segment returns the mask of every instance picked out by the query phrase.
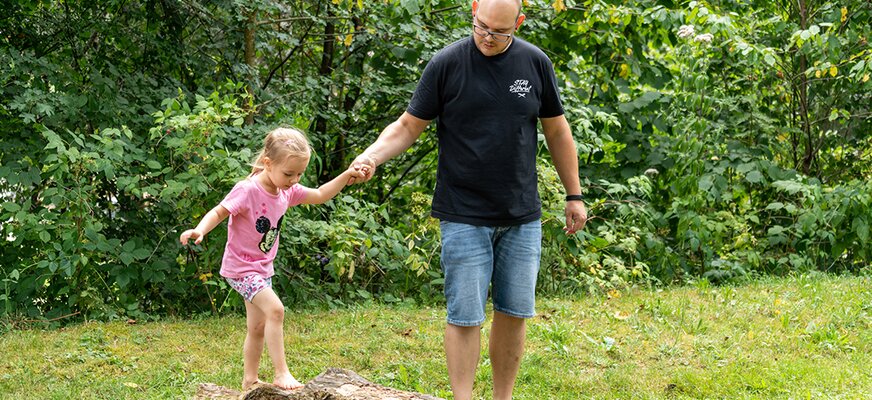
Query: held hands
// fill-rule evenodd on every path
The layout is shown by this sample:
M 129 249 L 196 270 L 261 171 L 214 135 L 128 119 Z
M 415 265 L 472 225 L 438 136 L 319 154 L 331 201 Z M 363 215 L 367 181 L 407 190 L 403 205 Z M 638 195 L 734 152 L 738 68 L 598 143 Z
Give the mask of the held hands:
M 586 208 L 583 201 L 567 201 L 565 207 L 566 225 L 563 230 L 568 234 L 574 234 L 585 226 L 588 217 Z
M 364 181 L 366 177 L 366 172 L 360 167 L 355 168 L 353 165 L 350 165 L 347 170 L 342 173 L 348 178 L 345 184 L 346 187 L 355 183 Z
M 183 232 L 180 237 L 180 242 L 183 246 L 187 245 L 190 239 L 194 239 L 194 244 L 197 245 L 201 243 L 205 235 L 204 233 L 197 229 L 190 229 Z
M 359 174 L 351 178 L 348 183 L 350 185 L 369 181 L 374 175 L 377 164 L 376 160 L 370 155 L 366 154 L 361 154 L 353 161 L 350 167 L 359 173 Z

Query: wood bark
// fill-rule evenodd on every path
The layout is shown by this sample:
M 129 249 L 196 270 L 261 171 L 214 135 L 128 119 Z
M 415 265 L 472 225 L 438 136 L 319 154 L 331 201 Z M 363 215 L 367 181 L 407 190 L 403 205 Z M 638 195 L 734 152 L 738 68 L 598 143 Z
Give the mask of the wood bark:
M 245 393 L 210 383 L 200 384 L 194 400 L 228 400 L 232 399 L 253 400 L 399 400 L 443 400 L 436 397 L 419 393 L 402 391 L 370 382 L 353 371 L 339 368 L 328 368 L 327 370 L 306 384 L 303 388 L 295 390 L 284 390 L 270 384 L 256 385 Z
M 244 32 L 244 56 L 246 65 L 249 67 L 248 74 L 248 83 L 246 90 L 251 98 L 251 104 L 255 104 L 254 99 L 254 92 L 252 88 L 254 84 L 253 74 L 257 72 L 256 57 L 256 40 L 257 14 L 255 10 L 244 10 L 247 14 L 247 21 Z M 245 125 L 251 125 L 254 123 L 254 117 L 256 110 L 250 104 L 245 104 L 244 107 L 247 112 L 245 116 Z
M 336 48 L 335 43 L 336 27 L 333 9 L 329 1 L 325 3 L 327 17 L 324 28 L 324 38 L 321 56 L 321 61 L 318 74 L 322 82 L 331 81 L 334 69 L 334 59 Z M 320 99 L 317 106 L 318 110 L 312 126 L 314 137 L 324 138 L 324 152 L 322 156 L 327 156 L 330 152 L 327 148 L 329 142 L 327 134 L 328 128 L 328 118 L 333 88 L 329 87 L 322 99 Z M 328 163 L 322 170 L 318 183 L 325 183 L 332 179 L 334 172 L 339 170 L 340 163 L 344 160 L 344 154 L 337 153 L 324 158 Z M 340 133 L 336 140 L 334 149 L 344 149 L 345 145 L 344 133 Z

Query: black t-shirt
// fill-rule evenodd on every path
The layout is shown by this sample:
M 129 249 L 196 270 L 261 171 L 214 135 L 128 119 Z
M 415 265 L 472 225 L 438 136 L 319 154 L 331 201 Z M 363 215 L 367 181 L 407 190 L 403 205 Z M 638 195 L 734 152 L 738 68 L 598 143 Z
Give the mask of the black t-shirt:
M 541 203 L 538 195 L 536 166 L 538 118 L 556 117 L 564 114 L 551 61 L 539 48 L 516 37 L 505 52 L 491 57 L 484 56 L 476 47 L 472 37 L 466 37 L 439 51 L 426 66 L 407 110 L 413 116 L 426 120 L 436 119 L 439 146 L 437 182 L 432 205 L 432 215 L 438 219 L 481 226 L 507 226 L 531 222 L 541 217 Z

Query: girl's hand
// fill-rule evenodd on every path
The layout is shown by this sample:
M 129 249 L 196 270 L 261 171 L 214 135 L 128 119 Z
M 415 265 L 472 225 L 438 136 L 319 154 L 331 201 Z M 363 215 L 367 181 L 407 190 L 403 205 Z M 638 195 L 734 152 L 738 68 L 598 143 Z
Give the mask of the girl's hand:
M 364 166 L 363 168 L 357 168 L 352 165 L 345 171 L 349 178 L 346 183 L 346 186 L 354 184 L 365 180 L 366 176 L 369 171 L 368 167 Z
M 180 241 L 182 245 L 187 245 L 190 239 L 194 239 L 194 244 L 200 244 L 203 239 L 205 235 L 200 231 L 196 229 L 190 229 L 183 232 L 180 237 Z
M 360 177 L 355 177 L 349 181 L 349 184 L 354 184 L 364 182 L 366 182 L 372 178 L 375 172 L 377 161 L 370 155 L 360 154 L 353 162 L 351 166 L 353 169 L 360 173 Z

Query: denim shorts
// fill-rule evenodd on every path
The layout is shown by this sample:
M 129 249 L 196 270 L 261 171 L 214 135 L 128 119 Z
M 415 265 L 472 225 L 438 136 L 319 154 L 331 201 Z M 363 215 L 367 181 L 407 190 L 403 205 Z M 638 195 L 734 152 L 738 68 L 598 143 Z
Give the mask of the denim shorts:
M 253 274 L 238 278 L 233 278 L 225 277 L 225 279 L 232 288 L 240 294 L 243 298 L 249 302 L 261 291 L 268 288 L 272 288 L 271 277 L 267 278 L 257 274 Z
M 484 321 L 489 288 L 491 289 L 494 310 L 517 318 L 530 318 L 535 316 L 535 291 L 541 252 L 541 221 L 537 220 L 522 225 L 503 227 L 485 227 L 445 221 L 440 222 L 442 244 L 441 263 L 445 279 L 445 293 L 448 311 L 447 323 L 458 326 L 480 326 Z

